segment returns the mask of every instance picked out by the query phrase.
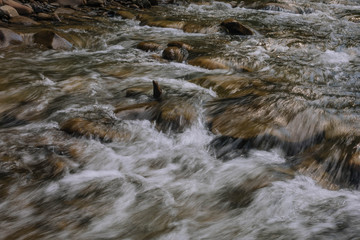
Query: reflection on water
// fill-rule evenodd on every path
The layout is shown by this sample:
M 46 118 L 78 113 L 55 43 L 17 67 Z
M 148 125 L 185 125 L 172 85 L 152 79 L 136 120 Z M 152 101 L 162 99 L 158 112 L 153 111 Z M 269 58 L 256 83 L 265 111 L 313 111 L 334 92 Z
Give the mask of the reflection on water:
M 359 109 L 360 24 L 349 20 L 360 11 L 359 5 L 351 1 L 304 2 L 292 1 L 302 9 L 307 9 L 306 14 L 297 14 L 277 8 L 258 9 L 232 8 L 230 4 L 217 2 L 208 5 L 162 6 L 146 10 L 142 14 L 156 15 L 156 27 L 145 25 L 138 20 L 125 20 L 117 17 L 89 23 L 86 27 L 75 24 L 60 30 L 76 43 L 72 51 L 45 50 L 27 46 L 20 46 L 2 49 L 0 55 L 0 235 L 5 239 L 290 239 L 356 239 L 359 235 L 359 204 L 360 154 Z M 189 60 L 199 57 L 207 58 L 207 64 L 221 64 L 226 67 L 212 70 L 182 62 L 168 62 L 161 59 L 161 54 L 167 43 L 175 40 L 190 44 Z M 220 22 L 229 18 L 237 19 L 256 31 L 253 36 L 230 36 L 218 29 Z M 135 48 L 140 41 L 154 41 L 162 46 L 153 52 L 146 52 Z M 191 24 L 191 31 L 174 28 L 161 28 L 178 20 Z M 153 97 L 152 81 L 157 81 L 162 89 L 161 97 Z M 147 24 L 155 20 L 147 18 Z

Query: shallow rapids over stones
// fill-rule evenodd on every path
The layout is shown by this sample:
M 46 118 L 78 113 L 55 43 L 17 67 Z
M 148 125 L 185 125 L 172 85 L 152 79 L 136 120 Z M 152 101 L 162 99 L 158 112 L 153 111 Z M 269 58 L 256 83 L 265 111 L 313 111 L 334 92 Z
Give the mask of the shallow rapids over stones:
M 38 24 L 31 26 L 12 23 L 7 1 L 0 1 L 4 7 L 0 15 L 0 234 L 1 239 L 233 239 L 358 239 L 360 235 L 360 46 L 359 3 L 351 0 L 336 1 L 252 1 L 226 2 L 104 1 L 33 1 L 19 5 L 34 10 L 25 16 Z

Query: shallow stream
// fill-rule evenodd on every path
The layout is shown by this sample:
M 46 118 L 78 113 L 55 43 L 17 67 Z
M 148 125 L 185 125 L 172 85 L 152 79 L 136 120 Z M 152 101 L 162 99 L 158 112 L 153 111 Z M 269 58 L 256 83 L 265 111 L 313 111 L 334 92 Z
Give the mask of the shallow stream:
M 78 36 L 79 44 L 70 51 L 47 50 L 25 46 L 9 47 L 0 52 L 0 239 L 175 239 L 360 239 L 360 195 L 358 189 L 360 178 L 360 23 L 352 20 L 360 17 L 360 2 L 353 0 L 331 1 L 313 1 L 295 0 L 290 2 L 306 10 L 303 14 L 281 11 L 234 8 L 228 3 L 162 5 L 143 11 L 165 19 L 198 23 L 206 26 L 202 32 L 194 33 L 172 28 L 151 27 L 134 20 L 117 17 L 99 17 L 98 21 L 90 21 L 88 26 L 78 25 L 56 28 L 60 33 Z M 159 125 L 145 118 L 125 118 L 115 110 L 121 107 L 152 101 L 152 81 L 157 81 L 163 90 L 162 101 L 187 106 L 196 118 L 184 128 L 174 131 L 171 125 Z M 181 62 L 159 61 L 162 50 L 148 52 L 135 48 L 140 41 L 152 41 L 164 46 L 171 41 L 183 41 L 195 49 L 189 52 L 189 59 L 200 56 L 210 57 L 224 63 L 229 68 L 210 70 Z M 64 122 L 74 118 L 80 118 L 109 129 L 119 136 L 110 141 L 95 136 L 70 134 L 60 128 Z M 214 30 L 226 18 L 234 18 L 255 31 L 253 36 L 235 36 Z M 245 84 L 218 90 L 214 85 L 206 86 L 197 79 L 238 80 Z M 334 163 L 350 156 L 354 170 L 345 171 L 343 164 Z M 324 160 L 313 163 L 306 156 L 314 151 Z M 235 141 L 248 137 L 257 139 L 250 146 Z M 311 137 L 325 130 L 325 140 L 318 142 Z M 284 139 L 284 144 L 276 144 L 269 135 Z M 218 126 L 219 132 L 209 127 L 209 119 L 216 116 L 212 126 Z M 261 130 L 265 137 L 259 139 L 252 129 Z M 225 140 L 219 135 L 227 135 Z

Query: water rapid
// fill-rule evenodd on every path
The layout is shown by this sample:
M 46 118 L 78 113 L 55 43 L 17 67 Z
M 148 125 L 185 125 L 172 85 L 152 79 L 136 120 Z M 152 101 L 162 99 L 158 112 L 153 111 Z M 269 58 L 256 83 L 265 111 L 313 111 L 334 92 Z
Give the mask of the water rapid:
M 7 239 L 225 239 L 360 239 L 360 195 L 358 189 L 360 181 L 360 22 L 360 4 L 357 0 L 321 1 L 292 0 L 285 2 L 293 6 L 288 8 L 277 5 L 257 9 L 221 2 L 160 5 L 140 13 L 155 16 L 158 26 L 144 24 L 141 20 L 102 16 L 86 25 L 73 25 L 56 28 L 59 32 L 78 40 L 73 49 L 61 51 L 25 46 L 15 46 L 0 50 L 0 239 Z M 209 69 L 186 62 L 165 61 L 161 58 L 163 50 L 170 41 L 180 41 L 190 45 L 189 60 L 201 56 L 217 61 L 223 68 Z M 229 35 L 218 29 L 219 23 L 228 18 L 237 19 L 255 32 L 250 36 Z M 135 46 L 142 41 L 156 42 L 162 47 L 153 52 L 140 50 Z M 161 100 L 153 99 L 153 80 L 162 88 Z M 175 27 L 185 22 L 193 27 L 188 31 Z

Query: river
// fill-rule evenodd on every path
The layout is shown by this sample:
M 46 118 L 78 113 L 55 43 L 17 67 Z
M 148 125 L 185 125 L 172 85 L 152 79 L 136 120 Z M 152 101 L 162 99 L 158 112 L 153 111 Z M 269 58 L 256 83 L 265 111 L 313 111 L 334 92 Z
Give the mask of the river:
M 78 44 L 71 50 L 51 50 L 21 45 L 0 50 L 0 239 L 7 239 L 217 239 L 360 239 L 360 195 L 358 189 L 360 178 L 360 2 L 355 0 L 323 1 L 288 0 L 303 10 L 302 14 L 276 9 L 251 9 L 216 1 L 206 4 L 184 3 L 157 6 L 142 12 L 163 19 L 196 23 L 204 26 L 201 31 L 185 32 L 181 29 L 149 26 L 135 19 L 124 19 L 120 16 L 99 18 L 84 25 L 53 27 L 61 33 L 77 36 Z M 153 41 L 164 47 L 171 41 L 181 41 L 192 46 L 188 59 L 203 56 L 215 59 L 229 67 L 210 70 L 183 62 L 169 62 L 161 60 L 162 48 L 150 53 L 136 48 L 140 41 Z M 123 108 L 144 102 L 185 112 L 185 127 L 179 127 L 175 123 L 151 119 L 136 108 L 130 117 Z M 221 22 L 229 18 L 234 18 L 255 31 L 251 36 L 230 35 L 216 30 Z M 70 119 L 78 119 L 80 128 L 93 128 L 89 134 L 76 129 L 76 134 L 69 134 L 63 124 Z M 152 81 L 157 81 L 162 90 L 162 99 L 153 101 Z M 98 136 L 107 131 L 106 137 Z

